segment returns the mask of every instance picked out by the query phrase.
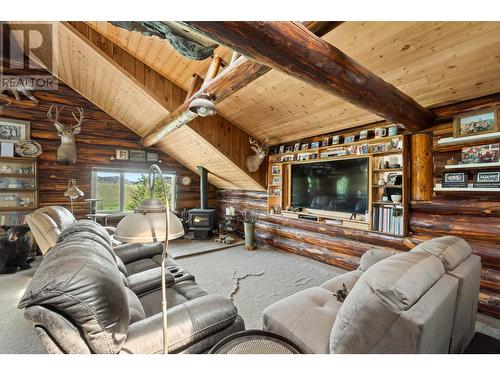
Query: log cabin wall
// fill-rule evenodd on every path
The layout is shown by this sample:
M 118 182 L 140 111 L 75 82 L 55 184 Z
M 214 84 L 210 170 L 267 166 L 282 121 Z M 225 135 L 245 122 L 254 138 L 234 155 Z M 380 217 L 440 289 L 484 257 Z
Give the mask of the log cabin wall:
M 116 148 L 140 149 L 139 141 L 140 137 L 61 82 L 59 82 L 59 89 L 55 91 L 37 91 L 36 95 L 40 102 L 39 106 L 32 108 L 22 108 L 13 104 L 7 107 L 0 113 L 0 117 L 29 121 L 31 128 L 31 138 L 42 144 L 43 152 L 38 158 L 39 207 L 50 205 L 60 205 L 69 208 L 69 201 L 63 194 L 67 187 L 68 179 L 75 178 L 78 186 L 84 193 L 86 198 L 91 197 L 91 172 L 93 167 L 103 167 L 120 168 L 125 167 L 147 169 L 151 163 L 141 163 L 125 161 L 110 160 L 110 157 L 115 155 Z M 52 104 L 67 106 L 61 117 L 63 122 L 74 123 L 71 112 L 77 106 L 83 107 L 85 117 L 80 134 L 76 135 L 77 161 L 76 165 L 62 165 L 56 161 L 56 151 L 60 143 L 54 124 L 47 119 L 47 112 Z M 177 174 L 176 199 L 176 210 L 188 209 L 199 206 L 200 195 L 199 188 L 199 176 L 188 169 L 171 157 L 155 148 L 149 149 L 158 152 L 162 162 L 160 166 L 163 171 L 173 171 Z M 75 217 L 81 218 L 89 212 L 89 204 L 80 199 L 74 202 Z M 209 183 L 209 206 L 215 206 L 216 188 Z M 180 180 L 183 176 L 190 176 L 193 182 L 187 186 L 181 185 Z M 5 74 L 20 74 L 17 70 Z
M 224 216 L 226 207 L 233 206 L 238 211 L 251 211 L 260 215 L 256 226 L 256 239 L 259 243 L 308 257 L 349 270 L 355 269 L 358 265 L 360 256 L 370 248 L 375 247 L 407 251 L 423 241 L 439 236 L 452 235 L 462 237 L 470 243 L 475 254 L 479 255 L 482 261 L 481 280 L 481 290 L 479 298 L 479 311 L 500 318 L 500 197 L 498 193 L 480 194 L 473 192 L 456 194 L 450 193 L 434 193 L 429 201 L 412 201 L 409 221 L 410 233 L 409 237 L 401 238 L 367 231 L 351 229 L 320 223 L 298 220 L 267 214 L 267 192 L 218 190 L 217 196 L 219 215 Z M 454 109 L 446 108 L 433 110 L 441 119 L 441 123 L 428 131 L 433 141 L 432 153 L 434 164 L 433 170 L 434 182 L 439 182 L 446 161 L 453 156 L 458 162 L 461 150 L 439 150 L 436 144 L 437 137 L 447 137 L 452 135 L 452 123 L 450 117 L 457 113 L 489 106 L 499 103 L 500 95 L 496 94 L 487 99 L 457 104 Z M 239 233 L 242 234 L 242 223 L 239 223 Z

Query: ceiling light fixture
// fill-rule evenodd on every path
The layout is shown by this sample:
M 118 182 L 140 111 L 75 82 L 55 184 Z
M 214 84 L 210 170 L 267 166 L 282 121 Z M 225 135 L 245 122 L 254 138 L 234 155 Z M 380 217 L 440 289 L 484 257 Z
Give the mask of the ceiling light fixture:
M 196 98 L 190 102 L 189 107 L 190 111 L 198 114 L 199 116 L 204 117 L 215 115 L 216 113 L 215 105 L 211 99 L 209 94 L 202 93 Z

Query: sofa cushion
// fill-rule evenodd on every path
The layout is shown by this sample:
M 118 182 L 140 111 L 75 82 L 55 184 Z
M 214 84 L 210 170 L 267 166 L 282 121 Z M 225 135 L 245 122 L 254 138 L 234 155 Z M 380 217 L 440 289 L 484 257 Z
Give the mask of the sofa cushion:
M 132 324 L 140 320 L 145 319 L 145 313 L 142 305 L 139 299 L 135 293 L 131 290 L 128 288 L 126 288 L 127 299 L 129 308 L 129 320 L 130 324 Z
M 384 335 L 402 313 L 412 307 L 444 274 L 444 268 L 439 258 L 426 253 L 400 253 L 379 262 L 369 268 L 359 279 L 340 308 L 330 336 L 330 352 L 335 353 L 368 353 Z
M 472 252 L 472 248 L 464 239 L 453 236 L 445 236 L 443 237 L 435 238 L 424 242 L 412 249 L 411 252 L 425 252 L 436 256 L 440 258 L 446 270 L 449 271 L 454 269 L 461 263 L 470 256 Z
M 67 209 L 61 206 L 47 206 L 39 209 L 36 212 L 45 214 L 51 218 L 57 226 L 60 231 L 64 230 L 67 227 L 74 223 L 76 220 L 73 214 Z
M 112 244 L 111 237 L 104 227 L 97 223 L 93 221 L 89 220 L 79 220 L 64 229 L 59 235 L 58 242 L 63 242 L 66 238 L 68 236 L 74 233 L 88 233 L 94 236 L 94 240 L 100 242 L 107 250 L 111 252 L 112 248 Z M 116 256 L 116 254 L 112 253 L 114 259 Z
M 107 249 L 101 244 L 86 238 L 81 239 L 81 234 L 76 233 L 69 237 L 62 243 L 56 244 L 46 256 L 35 273 L 18 306 L 20 308 L 38 305 L 42 305 L 61 314 L 78 327 L 92 351 L 98 353 L 117 353 L 126 339 L 129 321 L 129 308 L 126 290 L 115 261 Z
M 337 313 L 342 305 L 336 298 L 331 291 L 321 287 L 313 287 L 301 291 L 279 301 L 266 308 L 263 313 L 263 328 L 286 337 L 299 345 L 306 353 L 320 353 L 324 354 L 329 353 L 329 338 Z
M 378 262 L 391 256 L 397 254 L 397 252 L 383 249 L 378 249 L 374 248 L 369 250 L 362 255 L 360 259 L 360 264 L 358 269 L 361 271 L 366 271 L 370 267 Z

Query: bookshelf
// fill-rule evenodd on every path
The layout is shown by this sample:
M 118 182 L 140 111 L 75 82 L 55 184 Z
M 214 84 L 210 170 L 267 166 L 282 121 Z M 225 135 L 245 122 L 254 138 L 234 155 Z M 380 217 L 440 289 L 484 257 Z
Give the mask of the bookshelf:
M 23 224 L 25 215 L 31 212 L 37 208 L 38 202 L 37 163 L 36 159 L 31 158 L 11 157 L 0 157 L 0 225 L 14 225 Z
M 406 236 L 409 213 L 409 171 L 410 159 L 406 155 L 409 149 L 408 142 L 408 136 L 401 134 L 391 137 L 376 138 L 303 150 L 273 154 L 269 156 L 268 173 L 268 213 L 298 220 L 304 220 L 365 230 L 397 236 Z M 365 215 L 359 215 L 358 219 L 352 219 L 348 213 L 307 209 L 297 212 L 291 207 L 291 168 L 292 164 L 323 162 L 351 158 L 369 158 L 368 210 Z M 399 201 L 392 201 L 390 196 L 401 196 Z

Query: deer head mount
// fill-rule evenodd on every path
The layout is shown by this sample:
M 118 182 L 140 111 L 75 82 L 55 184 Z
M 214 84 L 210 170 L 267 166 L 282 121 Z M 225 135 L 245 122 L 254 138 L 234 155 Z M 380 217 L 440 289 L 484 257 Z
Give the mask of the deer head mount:
M 76 124 L 66 126 L 59 121 L 59 114 L 63 111 L 64 107 L 59 108 L 56 106 L 52 105 L 47 113 L 47 118 L 54 123 L 58 133 L 58 135 L 61 139 L 61 143 L 57 150 L 57 161 L 64 164 L 75 164 L 77 159 L 77 154 L 75 140 L 75 135 L 80 133 L 81 129 L 81 125 L 84 118 L 84 113 L 83 108 L 77 107 L 78 116 L 72 111 L 72 115 L 76 121 Z
M 269 147 L 265 143 L 261 143 L 255 139 L 251 138 L 250 137 L 249 141 L 251 145 L 251 149 L 255 152 L 255 154 L 247 156 L 246 162 L 247 168 L 250 172 L 256 172 L 260 166 L 263 162 L 267 154 Z

